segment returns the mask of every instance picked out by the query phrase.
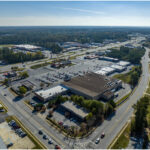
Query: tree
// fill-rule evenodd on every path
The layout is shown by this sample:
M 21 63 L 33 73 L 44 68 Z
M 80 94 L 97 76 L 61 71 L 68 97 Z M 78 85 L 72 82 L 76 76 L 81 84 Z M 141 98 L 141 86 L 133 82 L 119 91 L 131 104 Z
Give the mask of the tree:
M 3 84 L 4 84 L 8 86 L 10 81 L 9 79 L 5 78 Z
M 20 77 L 22 78 L 26 78 L 30 76 L 28 74 L 27 71 L 23 71 L 25 72 L 20 72 Z
M 20 94 L 22 95 L 26 93 L 27 91 L 27 90 L 24 86 L 20 86 L 19 89 Z
M 52 117 L 53 115 L 53 111 L 51 109 L 49 112 L 49 115 L 47 116 Z
M 112 100 L 109 101 L 110 106 L 111 104 L 114 109 L 116 107 L 116 103 Z
M 93 116 L 92 112 L 91 112 L 86 116 L 86 120 L 88 120 L 92 118 Z

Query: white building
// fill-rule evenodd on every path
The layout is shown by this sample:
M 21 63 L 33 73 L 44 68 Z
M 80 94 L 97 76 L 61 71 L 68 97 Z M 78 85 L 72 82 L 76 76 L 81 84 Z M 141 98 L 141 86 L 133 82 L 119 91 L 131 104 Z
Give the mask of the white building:
M 116 58 L 114 58 L 102 56 L 98 58 L 100 59 L 98 60 L 102 60 L 114 62 L 118 62 L 119 60 Z
M 14 48 L 28 51 L 36 51 L 41 49 L 41 47 L 27 44 L 22 44 L 18 45 L 15 45 Z
M 112 65 L 109 67 L 116 69 L 117 72 L 121 72 L 127 69 L 126 68 L 126 67 L 118 65 Z
M 107 75 L 107 72 L 102 70 L 100 70 L 98 71 L 94 72 L 97 74 L 103 75 Z
M 116 64 L 122 66 L 126 67 L 130 65 L 131 65 L 130 62 L 125 61 L 121 61 Z
M 48 89 L 42 90 L 35 92 L 35 94 L 39 99 L 43 101 L 47 101 L 57 96 L 58 95 L 62 94 L 66 92 L 67 92 L 68 89 L 65 87 L 61 85 L 59 85 Z
M 116 70 L 116 69 L 109 67 L 105 67 L 100 70 L 107 72 L 107 75 L 114 73 Z
M 115 72 L 117 70 L 114 68 L 109 67 L 105 67 L 100 70 L 95 72 L 95 73 L 103 75 L 109 75 Z

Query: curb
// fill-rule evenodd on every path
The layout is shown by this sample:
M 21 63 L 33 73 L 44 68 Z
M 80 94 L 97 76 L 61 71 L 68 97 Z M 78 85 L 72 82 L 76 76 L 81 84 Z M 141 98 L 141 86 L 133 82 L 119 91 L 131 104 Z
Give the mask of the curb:
M 2 105 L 7 112 L 8 112 L 8 107 L 6 106 L 5 105 L 0 99 L 0 104 L 2 104 Z
M 34 109 L 26 102 L 24 100 L 23 102 L 26 106 L 32 110 Z

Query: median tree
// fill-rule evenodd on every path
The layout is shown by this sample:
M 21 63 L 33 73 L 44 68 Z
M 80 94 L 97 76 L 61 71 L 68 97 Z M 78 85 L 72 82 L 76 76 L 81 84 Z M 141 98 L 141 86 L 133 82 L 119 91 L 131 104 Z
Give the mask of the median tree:
M 20 85 L 19 90 L 20 94 L 23 95 L 27 92 L 27 89 L 25 87 L 21 86 Z

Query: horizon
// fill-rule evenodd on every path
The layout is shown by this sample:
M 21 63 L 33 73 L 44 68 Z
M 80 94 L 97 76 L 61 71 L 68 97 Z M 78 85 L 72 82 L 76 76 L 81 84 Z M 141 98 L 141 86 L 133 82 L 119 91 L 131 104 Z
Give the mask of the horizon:
M 43 1 L 45 2 L 37 1 L 38 2 L 32 1 L 10 1 L 8 2 L 0 1 L 0 27 L 11 26 L 108 26 L 112 27 L 116 26 L 129 27 L 150 27 L 150 15 L 149 17 L 150 9 L 150 2 L 148 1 L 143 2 L 139 1 L 58 1 Z

